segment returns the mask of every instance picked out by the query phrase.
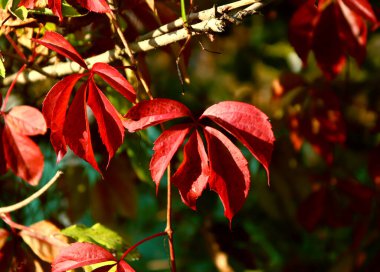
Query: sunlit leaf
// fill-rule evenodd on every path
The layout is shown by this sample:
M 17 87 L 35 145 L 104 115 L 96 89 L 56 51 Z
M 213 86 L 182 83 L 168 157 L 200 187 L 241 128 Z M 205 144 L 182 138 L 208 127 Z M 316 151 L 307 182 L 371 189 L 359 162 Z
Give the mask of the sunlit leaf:
M 186 125 L 177 125 L 170 128 L 164 131 L 157 139 L 154 143 L 154 153 L 151 160 L 150 165 L 150 169 L 152 178 L 156 185 L 157 191 L 161 179 L 168 165 L 176 152 L 183 142 L 191 127 L 185 124 Z
M 84 75 L 76 74 L 72 74 L 55 84 L 48 93 L 43 103 L 43 108 L 42 110 L 48 126 L 51 130 L 50 140 L 57 155 L 57 161 L 59 162 L 67 152 L 66 143 L 63 133 L 64 124 L 66 120 L 66 113 L 68 106 L 69 100 L 72 92 L 75 85 L 78 81 Z
M 46 31 L 44 36 L 42 38 L 38 39 L 32 39 L 36 42 L 68 58 L 77 63 L 84 68 L 87 69 L 87 65 L 84 60 L 72 45 L 61 35 L 55 32 L 50 31 Z
M 53 224 L 47 221 L 41 221 L 32 225 L 27 229 L 21 231 L 20 234 L 23 240 L 33 251 L 36 255 L 44 261 L 51 263 L 58 254 L 60 250 L 68 245 L 66 237 L 61 234 L 59 229 Z
M 88 91 L 88 86 L 85 82 L 78 90 L 68 111 L 65 123 L 64 124 L 63 133 L 67 144 L 74 153 L 86 161 L 96 170 L 100 173 L 95 157 L 93 150 L 89 125 L 86 109 L 86 98 Z
M 119 234 L 112 230 L 98 223 L 91 227 L 87 227 L 82 225 L 74 225 L 62 230 L 62 233 L 67 236 L 70 237 L 79 242 L 86 242 L 96 244 L 104 248 L 113 253 L 121 255 L 124 251 L 128 249 L 129 245 Z M 134 250 L 129 257 L 129 261 L 138 258 L 138 254 Z
M 109 252 L 103 248 L 97 245 L 88 243 L 78 243 L 71 244 L 71 245 L 61 250 L 58 256 L 54 261 L 52 265 L 52 272 L 64 272 L 68 270 L 90 265 L 107 261 L 116 261 L 115 257 Z
M 122 117 L 116 110 L 107 98 L 95 84 L 93 80 L 89 80 L 88 85 L 88 99 L 87 103 L 92 110 L 96 119 L 98 125 L 99 131 L 102 141 L 106 147 L 108 152 L 108 164 L 111 159 L 114 155 L 117 150 L 123 142 L 124 138 L 124 128 L 121 120 Z
M 204 130 L 206 138 L 210 165 L 210 170 L 209 184 L 210 188 L 218 194 L 223 204 L 225 216 L 231 221 L 233 217 L 242 207 L 247 197 L 250 186 L 250 175 L 247 161 L 244 157 L 239 149 L 223 134 L 217 130 L 206 126 Z
M 226 101 L 214 105 L 210 107 L 202 114 L 201 118 L 209 118 L 232 134 L 249 149 L 249 150 L 264 167 L 267 172 L 268 182 L 269 184 L 269 165 L 273 149 L 274 141 L 275 140 L 271 125 L 266 115 L 262 111 L 251 105 L 246 103 L 231 101 Z
M 134 132 L 145 128 L 151 126 L 159 124 L 172 119 L 183 117 L 191 117 L 191 113 L 188 108 L 181 103 L 174 100 L 159 98 L 152 100 L 146 100 L 142 101 L 131 108 L 125 116 L 127 119 L 124 123 L 125 127 L 131 132 Z
M 5 157 L 7 163 L 14 173 L 30 184 L 34 186 L 38 184 L 41 177 L 44 165 L 44 158 L 42 153 L 37 144 L 36 144 L 28 137 L 15 132 L 8 126 L 6 125 L 3 131 L 2 139 Z
M 196 201 L 201 195 L 207 184 L 210 174 L 208 159 L 202 140 L 198 131 L 195 131 L 190 137 L 184 148 L 184 158 L 182 163 L 172 178 L 173 184 L 177 186 L 180 192 L 182 200 L 184 203 L 194 210 L 196 209 Z
M 98 75 L 112 87 L 118 92 L 128 99 L 129 101 L 134 102 L 136 98 L 136 92 L 133 87 L 116 69 L 109 65 L 105 63 L 95 63 L 91 69 L 92 72 Z
M 5 121 L 10 128 L 14 131 L 21 134 L 31 136 L 41 134 L 45 134 L 47 129 L 45 120 L 41 112 L 35 108 L 28 106 L 14 106 L 5 116 Z

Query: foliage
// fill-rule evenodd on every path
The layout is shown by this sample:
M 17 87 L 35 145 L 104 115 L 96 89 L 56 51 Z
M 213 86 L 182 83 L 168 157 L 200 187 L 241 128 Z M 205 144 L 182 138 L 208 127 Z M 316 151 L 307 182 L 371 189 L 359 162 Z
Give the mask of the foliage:
M 379 252 L 379 127 L 380 97 L 377 92 L 379 63 L 379 3 L 366 0 L 291 0 L 271 3 L 254 15 L 263 4 L 219 1 L 213 9 L 211 1 L 120 1 L 2 0 L 0 14 L 0 75 L 3 79 L 0 118 L 0 162 L 1 182 L 0 212 L 3 223 L 0 229 L 0 271 L 64 271 L 81 268 L 85 271 L 168 271 L 248 271 L 377 271 Z M 22 209 L 10 205 L 37 191 L 44 190 L 54 182 L 47 180 L 59 169 L 63 169 L 64 177 L 46 193 Z M 212 25 L 215 21 L 221 24 L 213 31 L 226 31 L 220 35 L 198 24 Z M 163 27 L 155 32 L 148 33 L 178 18 L 175 29 Z M 147 52 L 163 42 L 168 42 L 154 52 Z M 178 188 L 179 194 L 172 194 L 172 185 Z M 187 16 L 196 9 L 206 11 Z

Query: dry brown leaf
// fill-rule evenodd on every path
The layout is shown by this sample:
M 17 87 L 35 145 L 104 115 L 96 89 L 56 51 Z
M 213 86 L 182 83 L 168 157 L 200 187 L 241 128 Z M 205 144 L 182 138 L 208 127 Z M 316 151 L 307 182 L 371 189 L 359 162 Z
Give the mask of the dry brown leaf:
M 29 245 L 29 246 L 36 255 L 44 261 L 51 263 L 58 253 L 61 248 L 67 246 L 68 244 L 67 238 L 62 235 L 59 230 L 55 225 L 48 221 L 41 221 L 32 225 L 27 229 L 20 232 L 20 234 L 25 243 Z

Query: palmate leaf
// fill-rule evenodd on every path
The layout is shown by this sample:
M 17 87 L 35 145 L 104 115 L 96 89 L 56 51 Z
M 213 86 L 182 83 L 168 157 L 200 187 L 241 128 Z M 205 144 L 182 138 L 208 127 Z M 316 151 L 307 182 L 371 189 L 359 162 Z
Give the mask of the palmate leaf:
M 243 143 L 259 162 L 263 165 L 267 172 L 268 178 L 268 185 L 269 183 L 269 165 L 273 149 L 273 143 L 275 139 L 272 130 L 271 124 L 270 124 L 266 115 L 255 107 L 245 103 L 233 101 L 229 101 L 216 104 L 208 108 L 199 119 L 209 118 L 235 136 L 239 141 Z
M 46 97 L 43 103 L 43 112 L 47 121 L 47 125 L 51 130 L 51 142 L 57 154 L 57 163 L 61 160 L 67 151 L 66 145 L 70 147 L 76 155 L 87 161 L 95 169 L 100 172 L 100 170 L 96 162 L 92 145 L 88 119 L 86 111 L 87 104 L 92 110 L 98 125 L 100 137 L 108 152 L 108 163 L 122 143 L 124 138 L 123 118 L 117 111 L 98 87 L 94 80 L 94 74 L 98 75 L 118 92 L 132 102 L 136 99 L 136 92 L 126 79 L 114 68 L 107 64 L 103 63 L 95 63 L 92 68 L 83 74 L 73 74 L 66 77 L 53 86 Z M 88 68 L 84 61 L 77 51 L 66 41 L 62 35 L 54 32 L 46 32 L 45 36 L 35 41 L 49 48 L 76 62 L 87 70 Z M 77 92 L 70 106 L 68 106 L 71 94 L 77 82 L 83 77 L 87 77 L 86 82 L 83 83 Z
M 343 68 L 346 62 L 347 54 L 352 56 L 360 65 L 363 61 L 366 54 L 367 30 L 366 21 L 371 22 L 375 28 L 377 24 L 376 16 L 370 4 L 367 0 L 340 0 L 329 2 L 324 0 L 315 8 L 315 0 L 309 0 L 301 4 L 294 14 L 290 22 L 289 29 L 289 40 L 302 61 L 306 65 L 309 52 L 313 51 L 318 65 L 324 74 L 329 79 L 334 78 Z
M 151 174 L 154 182 L 158 186 L 165 170 L 176 152 L 182 144 L 190 130 L 194 130 L 184 148 L 184 160 L 172 178 L 173 184 L 178 187 L 183 202 L 195 211 L 197 200 L 207 185 L 219 195 L 225 209 L 225 216 L 231 221 L 236 212 L 241 208 L 247 197 L 250 184 L 250 177 L 247 160 L 243 156 L 239 149 L 220 131 L 208 126 L 204 127 L 201 121 L 206 118 L 210 119 L 228 131 L 244 144 L 266 169 L 269 183 L 269 164 L 273 148 L 274 138 L 271 126 L 266 115 L 253 106 L 245 103 L 230 101 L 223 102 L 212 106 L 205 111 L 198 120 L 194 120 L 187 107 L 176 101 L 168 99 L 156 99 L 140 102 L 127 113 L 126 127 L 131 131 L 135 131 L 173 119 L 181 117 L 190 117 L 193 122 L 173 126 L 163 132 L 156 140 L 153 147 L 154 153 L 150 164 Z M 206 153 L 200 133 L 200 129 L 205 133 L 208 153 Z

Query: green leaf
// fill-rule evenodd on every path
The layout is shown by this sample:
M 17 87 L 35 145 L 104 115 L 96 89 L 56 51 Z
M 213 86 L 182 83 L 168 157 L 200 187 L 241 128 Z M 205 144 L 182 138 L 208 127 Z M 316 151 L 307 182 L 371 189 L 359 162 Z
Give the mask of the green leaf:
M 0 8 L 5 9 L 6 5 L 8 4 L 9 0 L 0 0 Z
M 62 13 L 63 17 L 78 17 L 86 15 L 87 14 L 82 14 L 80 13 L 73 7 L 67 3 L 66 2 L 62 2 Z M 39 9 L 29 10 L 30 13 L 39 14 L 50 16 L 55 16 L 55 14 L 53 14 L 52 10 L 48 8 L 37 8 Z
M 3 79 L 5 76 L 6 72 L 4 64 L 2 59 L 1 58 L 0 56 L 0 75 Z
M 23 6 L 21 6 L 14 10 L 9 11 L 18 18 L 23 21 L 27 19 L 28 15 L 28 10 Z
M 112 253 L 115 253 L 119 257 L 123 256 L 122 255 L 130 246 L 119 234 L 113 231 L 98 223 L 90 227 L 82 225 L 74 225 L 60 231 L 65 235 L 79 242 L 87 242 L 96 244 L 105 248 Z M 127 255 L 127 261 L 131 261 L 139 259 L 139 255 L 135 250 L 131 253 Z
M 62 5 L 62 15 L 65 17 L 78 17 L 86 15 L 87 13 L 86 14 L 82 14 L 80 13 L 73 7 L 67 3 L 65 2 L 63 2 Z

